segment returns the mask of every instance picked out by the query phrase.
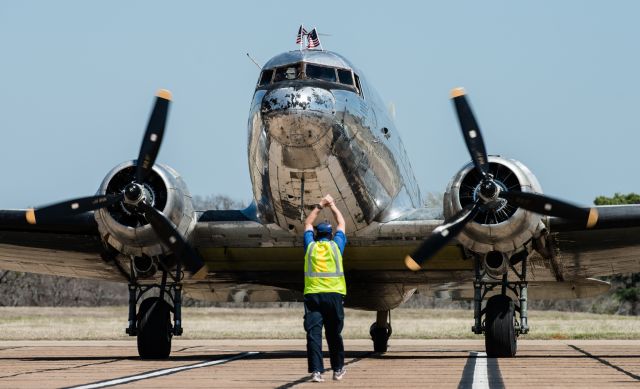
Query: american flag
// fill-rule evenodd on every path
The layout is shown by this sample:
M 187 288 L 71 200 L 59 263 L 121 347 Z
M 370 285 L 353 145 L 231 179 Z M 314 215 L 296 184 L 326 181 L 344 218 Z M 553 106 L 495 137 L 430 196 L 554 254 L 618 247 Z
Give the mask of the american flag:
M 296 40 L 296 44 L 301 44 L 304 37 L 304 36 L 308 34 L 306 30 L 303 25 L 300 25 Z
M 308 41 L 307 48 L 311 49 L 320 46 L 320 42 L 316 29 L 314 28 L 308 35 Z

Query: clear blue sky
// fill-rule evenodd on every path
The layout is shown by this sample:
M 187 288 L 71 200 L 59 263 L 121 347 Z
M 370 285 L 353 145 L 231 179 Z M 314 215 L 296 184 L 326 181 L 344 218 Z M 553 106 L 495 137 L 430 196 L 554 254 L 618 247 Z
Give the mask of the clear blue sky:
M 443 191 L 448 181 L 468 159 L 448 95 L 452 87 L 465 86 L 479 120 L 489 152 L 519 159 L 534 171 L 547 194 L 588 205 L 598 194 L 640 191 L 638 176 L 640 52 L 640 1 L 442 1 L 438 2 L 308 1 L 188 1 L 5 1 L 0 2 L 0 113 L 2 185 L 0 208 L 20 208 L 95 193 L 104 175 L 118 163 L 136 157 L 156 89 L 165 87 L 173 91 L 174 101 L 159 161 L 171 165 L 183 175 L 193 195 L 224 194 L 245 202 L 251 199 L 247 157 L 247 115 L 258 70 L 244 55 L 249 51 L 261 64 L 279 52 L 295 49 L 295 34 L 300 23 L 332 35 L 322 38 L 323 48 L 343 54 L 361 68 L 385 101 L 395 103 L 397 124 L 423 193 Z

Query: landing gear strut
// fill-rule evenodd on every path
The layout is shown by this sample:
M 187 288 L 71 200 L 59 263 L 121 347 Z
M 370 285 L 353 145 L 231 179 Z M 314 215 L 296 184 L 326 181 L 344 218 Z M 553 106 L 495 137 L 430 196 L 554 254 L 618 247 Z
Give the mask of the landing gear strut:
M 387 351 L 388 345 L 388 340 L 392 334 L 392 330 L 390 317 L 390 311 L 377 311 L 376 322 L 373 323 L 370 328 L 370 335 L 373 341 L 374 348 L 374 352 L 383 353 Z
M 491 278 L 483 271 L 479 257 L 475 259 L 474 300 L 474 325 L 471 330 L 476 334 L 485 334 L 485 345 L 487 356 L 492 357 L 515 357 L 517 349 L 517 337 L 521 334 L 525 334 L 529 332 L 527 308 L 527 283 L 526 278 L 527 264 L 526 251 L 511 258 L 509 267 L 518 279 L 514 281 L 508 281 L 508 272 L 503 275 L 500 281 Z M 487 301 L 483 309 L 482 303 L 486 296 L 500 286 L 500 293 L 492 295 Z M 509 292 L 517 298 L 517 304 L 507 293 Z M 519 262 L 520 272 L 515 268 Z
M 181 282 L 182 274 L 179 264 L 174 276 L 163 266 L 161 284 L 140 284 L 134 277 L 129 284 L 129 303 L 128 326 L 125 332 L 130 336 L 137 336 L 137 341 L 139 356 L 143 359 L 163 359 L 168 358 L 170 353 L 172 336 L 181 336 L 183 331 L 181 324 L 182 286 Z M 159 295 L 142 299 L 145 294 L 153 290 L 159 290 Z M 137 303 L 142 300 L 136 313 Z M 171 320 L 171 313 L 173 313 L 173 326 Z M 168 283 L 168 276 L 172 277 Z M 135 274 L 132 268 L 131 274 Z

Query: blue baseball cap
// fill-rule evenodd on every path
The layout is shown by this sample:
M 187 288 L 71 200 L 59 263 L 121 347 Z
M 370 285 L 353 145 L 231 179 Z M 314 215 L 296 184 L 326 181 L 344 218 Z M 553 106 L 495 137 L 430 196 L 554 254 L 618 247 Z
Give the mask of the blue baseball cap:
M 321 222 L 316 226 L 316 230 L 318 234 L 325 235 L 331 235 L 332 233 L 332 225 L 326 222 Z

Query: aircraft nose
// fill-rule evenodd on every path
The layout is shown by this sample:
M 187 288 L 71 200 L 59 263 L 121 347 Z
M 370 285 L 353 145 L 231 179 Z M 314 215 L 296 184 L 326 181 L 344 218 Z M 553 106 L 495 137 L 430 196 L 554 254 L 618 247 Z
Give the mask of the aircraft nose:
M 326 89 L 314 87 L 304 87 L 300 88 L 286 87 L 270 90 L 264 97 L 262 101 L 262 114 L 276 113 L 280 111 L 311 111 L 329 114 L 335 113 L 335 99 L 332 93 Z
M 305 146 L 314 144 L 328 132 L 334 124 L 335 118 L 335 99 L 330 90 L 314 87 L 304 87 L 300 88 L 286 87 L 269 91 L 262 100 L 261 109 L 264 124 L 268 131 L 269 135 L 284 145 L 293 146 Z

